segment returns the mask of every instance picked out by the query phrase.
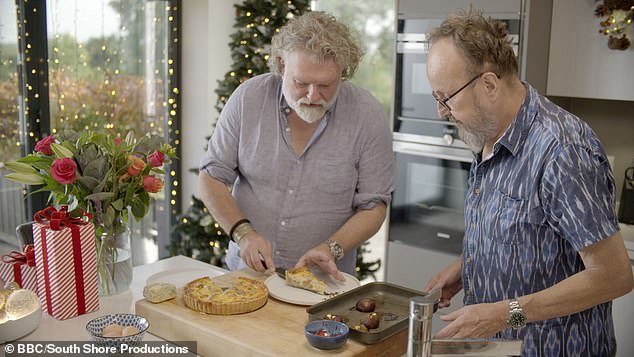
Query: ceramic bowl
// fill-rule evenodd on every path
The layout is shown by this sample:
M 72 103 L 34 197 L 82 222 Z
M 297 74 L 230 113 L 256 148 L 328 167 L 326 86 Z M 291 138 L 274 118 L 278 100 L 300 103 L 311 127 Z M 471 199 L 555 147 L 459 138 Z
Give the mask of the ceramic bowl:
M 317 320 L 308 323 L 305 327 L 304 331 L 307 339 L 310 344 L 318 349 L 327 350 L 337 349 L 345 345 L 347 341 L 349 333 L 349 329 L 347 325 L 341 322 L 330 320 Z
M 15 340 L 28 334 L 34 330 L 40 325 L 42 313 L 41 307 L 39 307 L 34 311 L 16 320 L 9 320 L 0 324 L 0 343 L 3 343 Z
M 134 314 L 120 313 L 118 314 L 112 314 L 101 316 L 89 321 L 86 326 L 86 329 L 90 335 L 93 341 L 105 346 L 112 346 L 116 347 L 124 343 L 132 346 L 142 340 L 149 327 L 149 323 L 147 319 L 141 316 Z M 107 337 L 102 335 L 102 332 L 105 327 L 114 324 L 122 325 L 123 327 L 132 326 L 137 328 L 139 332 L 133 335 L 114 337 Z

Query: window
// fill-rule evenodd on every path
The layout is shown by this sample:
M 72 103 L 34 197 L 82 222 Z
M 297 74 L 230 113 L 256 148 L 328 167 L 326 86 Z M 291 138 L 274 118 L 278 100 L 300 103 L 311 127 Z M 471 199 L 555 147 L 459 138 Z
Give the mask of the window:
M 148 132 L 160 135 L 180 151 L 178 59 L 179 33 L 178 22 L 180 1 L 110 0 L 84 1 L 56 0 L 17 0 L 15 9 L 7 2 L 3 2 L 0 62 L 0 84 L 10 89 L 0 95 L 1 116 L 0 131 L 0 145 L 3 150 L 2 162 L 32 151 L 35 140 L 49 135 L 75 131 L 105 132 L 123 137 L 131 130 L 138 137 Z M 170 227 L 180 205 L 178 194 L 179 168 L 176 159 L 170 167 L 165 167 L 167 173 L 163 197 L 155 201 L 150 213 L 140 223 L 131 219 L 132 241 L 139 245 L 133 258 L 135 265 L 155 260 L 168 254 L 164 247 L 169 243 Z M 15 228 L 15 222 L 2 222 L 1 231 L 11 234 Z M 29 218 L 43 203 L 37 202 L 24 209 Z M 18 13 L 17 31 L 4 31 L 5 27 L 15 24 Z M 22 105 L 18 92 L 20 80 L 24 83 Z M 0 192 L 0 202 L 7 202 L 12 199 Z M 24 201 L 20 199 L 11 203 L 17 205 Z
M 392 92 L 393 73 L 392 66 L 393 62 L 394 30 L 395 18 L 393 1 L 379 0 L 352 0 L 348 1 L 332 0 L 314 0 L 312 8 L 319 11 L 324 11 L 333 15 L 359 34 L 360 40 L 366 52 L 364 58 L 351 82 L 369 91 L 383 104 L 386 114 L 389 114 Z

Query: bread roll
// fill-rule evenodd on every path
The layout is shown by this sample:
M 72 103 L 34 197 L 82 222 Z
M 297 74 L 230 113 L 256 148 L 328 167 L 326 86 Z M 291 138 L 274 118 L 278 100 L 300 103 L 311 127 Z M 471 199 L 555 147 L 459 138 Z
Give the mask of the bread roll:
M 159 303 L 176 297 L 176 288 L 174 284 L 162 282 L 155 282 L 149 284 L 145 286 L 143 292 L 143 296 L 150 302 L 155 303 Z

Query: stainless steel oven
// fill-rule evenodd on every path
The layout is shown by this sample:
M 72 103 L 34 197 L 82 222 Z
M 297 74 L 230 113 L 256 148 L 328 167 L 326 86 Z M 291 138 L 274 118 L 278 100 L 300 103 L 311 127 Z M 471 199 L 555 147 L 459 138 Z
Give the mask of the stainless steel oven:
M 389 240 L 412 246 L 457 254 L 461 252 L 464 233 L 464 203 L 467 187 L 467 181 L 472 155 L 467 148 L 434 145 L 411 142 L 395 141 L 393 145 L 395 156 L 395 187 L 390 212 Z

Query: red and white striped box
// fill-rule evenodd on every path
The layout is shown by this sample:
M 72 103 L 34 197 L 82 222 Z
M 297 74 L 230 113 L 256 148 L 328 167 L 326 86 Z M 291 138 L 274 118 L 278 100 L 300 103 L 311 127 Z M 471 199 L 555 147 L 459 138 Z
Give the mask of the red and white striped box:
M 34 249 L 32 245 L 25 245 L 22 252 L 14 251 L 11 252 L 2 256 L 0 264 L 0 279 L 5 282 L 15 282 L 19 284 L 21 288 L 28 289 L 36 293 L 38 292 L 37 287 L 36 271 L 34 255 Z
M 43 311 L 58 319 L 63 320 L 94 311 L 99 309 L 95 238 L 94 227 L 92 223 L 80 224 L 69 224 L 54 230 L 48 225 L 36 222 L 33 226 L 37 279 L 40 300 Z

